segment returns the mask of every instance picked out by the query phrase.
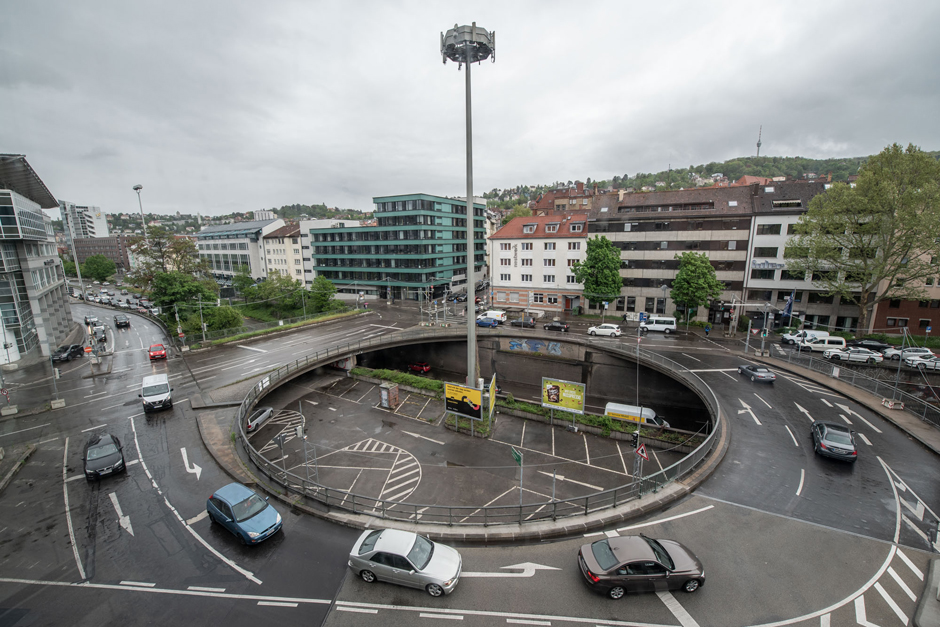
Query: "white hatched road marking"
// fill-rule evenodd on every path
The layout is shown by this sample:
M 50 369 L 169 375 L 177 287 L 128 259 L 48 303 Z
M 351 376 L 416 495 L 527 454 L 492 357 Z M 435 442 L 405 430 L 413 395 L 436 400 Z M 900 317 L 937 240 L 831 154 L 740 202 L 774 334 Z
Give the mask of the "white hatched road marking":
M 907 625 L 909 620 L 905 613 L 901 609 L 890 595 L 889 596 L 880 583 L 875 584 L 875 588 L 895 613 L 902 622 L 902 624 Z
M 699 625 L 674 597 L 669 591 L 660 591 L 656 594 L 680 623 L 681 627 L 699 627 Z
M 913 573 L 917 576 L 919 580 L 923 581 L 924 575 L 922 571 L 905 555 L 899 547 L 897 553 L 897 554 Z
M 917 598 L 913 591 L 907 586 L 893 568 L 894 567 L 889 567 L 887 572 L 895 581 L 898 585 L 912 601 L 916 602 Z

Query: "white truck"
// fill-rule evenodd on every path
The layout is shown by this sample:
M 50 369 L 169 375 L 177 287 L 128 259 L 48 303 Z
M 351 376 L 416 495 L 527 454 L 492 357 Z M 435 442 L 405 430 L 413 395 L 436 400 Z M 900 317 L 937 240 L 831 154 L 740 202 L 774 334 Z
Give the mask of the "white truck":
M 816 338 L 828 337 L 830 335 L 828 331 L 807 330 L 800 330 L 792 333 L 784 334 L 781 339 L 781 344 L 798 344 L 809 341 Z
M 630 421 L 653 426 L 667 428 L 671 425 L 656 415 L 655 411 L 650 408 L 616 403 L 607 403 L 605 407 L 605 415 L 616 419 Z

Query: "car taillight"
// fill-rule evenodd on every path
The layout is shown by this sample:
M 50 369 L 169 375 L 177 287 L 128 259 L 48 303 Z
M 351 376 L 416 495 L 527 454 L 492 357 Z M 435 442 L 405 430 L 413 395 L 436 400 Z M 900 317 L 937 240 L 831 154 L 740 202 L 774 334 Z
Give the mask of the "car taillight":
M 588 569 L 587 574 L 588 578 L 593 582 L 596 583 L 599 581 L 599 577 L 595 575 L 589 570 Z
M 819 445 L 821 449 L 825 450 L 829 450 L 827 446 L 823 443 L 821 441 Z
M 851 451 L 850 455 L 853 456 L 857 456 L 857 451 Z

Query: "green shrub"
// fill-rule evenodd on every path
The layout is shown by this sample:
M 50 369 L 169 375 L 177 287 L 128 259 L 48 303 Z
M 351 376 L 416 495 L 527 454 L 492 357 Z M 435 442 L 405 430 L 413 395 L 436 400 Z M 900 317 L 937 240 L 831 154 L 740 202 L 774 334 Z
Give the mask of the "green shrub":
M 355 367 L 350 373 L 361 376 L 365 376 L 379 379 L 437 393 L 442 393 L 444 388 L 443 382 L 397 371 L 384 369 L 371 369 L 360 367 Z
M 471 421 L 473 423 L 472 429 L 474 433 L 487 438 L 490 434 L 489 422 L 485 420 L 477 421 L 472 421 L 470 419 L 447 412 L 445 419 L 445 424 L 451 427 L 455 427 L 469 431 L 471 430 Z

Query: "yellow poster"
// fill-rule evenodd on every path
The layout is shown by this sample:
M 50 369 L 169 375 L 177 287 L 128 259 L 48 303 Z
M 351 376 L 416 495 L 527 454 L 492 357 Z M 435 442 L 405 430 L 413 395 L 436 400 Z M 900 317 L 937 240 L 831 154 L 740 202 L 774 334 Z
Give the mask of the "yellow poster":
M 585 388 L 584 384 L 572 382 L 542 378 L 542 406 L 568 412 L 583 414 L 584 406 Z
M 445 383 L 445 405 L 446 411 L 462 415 L 471 418 L 478 419 L 482 419 L 482 390 L 449 383 Z
M 492 416 L 494 409 L 496 400 L 497 392 L 496 379 L 496 375 L 494 374 L 491 380 L 488 391 L 489 391 L 489 415 Z

